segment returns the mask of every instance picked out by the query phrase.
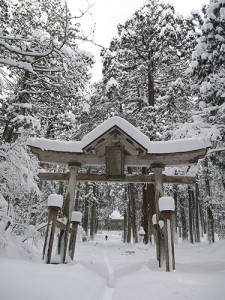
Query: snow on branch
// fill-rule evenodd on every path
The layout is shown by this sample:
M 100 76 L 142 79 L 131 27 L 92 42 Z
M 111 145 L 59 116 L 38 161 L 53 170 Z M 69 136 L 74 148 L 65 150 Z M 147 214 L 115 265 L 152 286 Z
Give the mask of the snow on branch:
M 42 53 L 38 52 L 30 52 L 22 51 L 18 48 L 12 47 L 10 46 L 6 43 L 2 41 L 0 41 L 0 46 L 2 46 L 11 52 L 19 55 L 34 57 L 43 57 L 47 56 L 52 53 L 52 49 L 49 50 Z
M 26 62 L 21 61 L 17 61 L 10 59 L 8 59 L 0 58 L 0 65 L 2 62 L 2 64 L 14 67 L 18 67 L 18 68 L 26 70 L 32 73 L 35 73 L 33 69 L 31 64 Z

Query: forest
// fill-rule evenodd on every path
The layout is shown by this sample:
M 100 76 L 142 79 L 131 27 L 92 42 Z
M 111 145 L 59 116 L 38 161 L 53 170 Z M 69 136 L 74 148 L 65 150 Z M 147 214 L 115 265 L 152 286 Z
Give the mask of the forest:
M 103 65 L 102 78 L 99 82 L 91 83 L 90 71 L 95 61 L 94 56 L 80 47 L 81 41 L 94 42 L 93 37 L 83 35 L 80 20 L 91 7 L 77 16 L 73 16 L 64 0 L 20 0 L 16 1 L 0 0 L 0 247 L 4 247 L 6 232 L 23 238 L 44 236 L 45 225 L 48 217 L 47 198 L 52 193 L 65 194 L 67 181 L 40 181 L 38 175 L 42 168 L 50 172 L 67 172 L 68 168 L 64 166 L 40 164 L 27 145 L 27 140 L 32 137 L 44 138 L 54 140 L 79 141 L 89 132 L 110 117 L 117 116 L 124 118 L 153 141 L 165 141 L 199 137 L 211 142 L 211 147 L 205 157 L 195 166 L 166 168 L 165 175 L 188 175 L 196 177 L 196 184 L 188 185 L 164 184 L 165 194 L 175 199 L 175 229 L 179 237 L 192 243 L 200 242 L 202 236 L 206 235 L 209 243 L 214 243 L 216 238 L 221 239 L 225 237 L 225 0 L 211 0 L 203 8 L 201 13 L 194 12 L 186 17 L 176 14 L 174 7 L 159 0 L 149 0 L 123 24 L 118 24 L 116 36 L 112 38 L 109 48 L 102 48 L 101 55 Z M 145 229 L 145 243 L 151 243 L 153 234 L 152 217 L 154 213 L 154 184 L 125 184 L 80 182 L 76 194 L 76 209 L 83 213 L 82 225 L 86 238 L 93 240 L 98 230 L 105 227 L 112 212 L 117 209 L 124 218 L 124 242 L 137 242 L 140 225 Z M 141 168 L 142 174 L 151 174 L 151 168 Z M 91 172 L 88 168 L 82 167 L 81 172 Z M 127 169 L 128 174 L 138 171 Z

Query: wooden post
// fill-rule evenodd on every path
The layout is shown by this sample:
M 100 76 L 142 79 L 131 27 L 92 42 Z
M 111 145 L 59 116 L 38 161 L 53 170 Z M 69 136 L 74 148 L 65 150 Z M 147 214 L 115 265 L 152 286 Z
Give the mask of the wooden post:
M 67 220 L 64 237 L 64 247 L 62 255 L 62 262 L 65 263 L 66 263 L 67 246 L 68 246 L 69 234 L 71 221 L 72 211 L 74 207 L 75 196 L 76 184 L 76 179 L 78 171 L 78 168 L 82 165 L 79 163 L 74 162 L 69 164 L 70 171 L 70 175 L 68 185 L 67 192 L 66 196 L 64 210 L 63 210 L 65 217 L 66 215 Z
M 159 267 L 161 267 L 163 265 L 165 254 L 165 244 L 164 237 L 162 233 L 162 227 L 164 226 L 159 226 L 162 224 L 160 224 L 161 222 L 164 223 L 162 220 L 157 221 L 156 215 L 155 213 L 152 217 L 152 222 L 154 230 L 154 235 L 156 246 L 157 254 L 157 258 L 160 263 Z M 159 234 L 156 233 L 160 232 L 159 233 Z
M 74 259 L 75 247 L 77 234 L 78 224 L 77 222 L 71 222 L 72 224 L 72 231 L 70 236 L 69 251 L 71 260 L 73 260 Z
M 173 230 L 172 215 L 175 209 L 175 205 L 174 200 L 172 197 L 161 197 L 159 200 L 159 209 L 163 216 L 164 225 L 163 229 L 165 242 L 165 247 L 166 267 L 166 272 L 170 272 L 171 269 L 175 269 L 174 245 L 174 238 L 173 236 L 174 234 Z
M 46 232 L 44 245 L 43 252 L 43 259 L 45 259 L 46 249 L 47 247 L 47 253 L 46 262 L 48 265 L 51 261 L 52 250 L 54 238 L 55 229 L 56 225 L 57 216 L 60 209 L 60 207 L 50 206 L 49 209 L 49 214 L 47 227 Z
M 77 231 L 79 223 L 80 224 L 82 217 L 82 213 L 78 211 L 73 211 L 72 214 L 71 218 L 72 228 L 70 236 L 69 248 L 69 252 L 71 260 L 73 260 L 74 256 L 76 240 L 77 236 Z
M 58 213 L 62 206 L 63 202 L 63 198 L 61 195 L 55 194 L 51 194 L 48 198 L 48 203 L 49 211 L 48 222 L 46 232 L 44 245 L 43 250 L 43 259 L 46 259 L 47 264 L 49 264 L 51 260 L 52 249 L 53 245 L 55 230 L 57 218 Z M 47 258 L 46 256 L 46 248 L 47 250 Z
M 162 173 L 164 169 L 164 166 L 160 164 L 155 164 L 151 166 L 154 173 L 155 185 L 155 201 L 156 217 L 157 224 L 160 218 L 159 203 L 159 198 L 163 196 L 164 193 L 163 188 L 163 175 Z M 162 267 L 161 248 L 162 239 L 161 236 L 162 236 L 161 231 L 159 226 L 158 226 L 154 228 L 156 228 L 155 236 L 156 234 L 156 246 L 157 258 L 159 262 L 159 267 Z
M 175 264 L 174 245 L 174 237 L 173 230 L 172 211 L 164 211 L 163 213 L 164 227 L 165 245 L 166 266 L 166 271 L 170 273 L 171 269 L 175 270 Z

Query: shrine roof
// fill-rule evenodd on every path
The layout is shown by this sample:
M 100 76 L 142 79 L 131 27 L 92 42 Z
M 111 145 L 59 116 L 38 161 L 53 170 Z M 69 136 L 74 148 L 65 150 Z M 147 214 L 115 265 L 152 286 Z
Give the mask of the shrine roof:
M 48 150 L 62 152 L 66 152 L 83 153 L 82 149 L 94 141 L 109 130 L 114 127 L 118 127 L 147 150 L 147 153 L 152 154 L 174 153 L 192 151 L 200 149 L 205 149 L 210 147 L 210 142 L 199 138 L 192 138 L 175 140 L 167 141 L 151 141 L 148 137 L 127 121 L 120 117 L 112 117 L 105 121 L 83 137 L 81 141 L 70 141 L 52 140 L 41 138 L 30 138 L 28 141 L 28 146 L 32 147 L 36 147 L 44 150 Z

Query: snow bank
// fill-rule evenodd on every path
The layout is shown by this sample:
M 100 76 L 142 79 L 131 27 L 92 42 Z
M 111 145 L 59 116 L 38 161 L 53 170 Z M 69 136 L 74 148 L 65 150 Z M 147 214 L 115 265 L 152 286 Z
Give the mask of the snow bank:
M 155 247 L 149 244 L 144 246 L 121 243 L 121 232 L 103 232 L 97 235 L 95 241 L 84 243 L 77 241 L 75 261 L 67 264 L 53 265 L 46 265 L 41 261 L 28 261 L 20 259 L 14 260 L 0 256 L 0 283 L 1 299 L 8 300 L 60 300 L 64 299 L 69 300 L 79 299 L 84 300 L 119 300 L 124 299 L 135 300 L 139 299 L 144 300 L 154 299 L 161 300 L 169 299 L 178 300 L 224 300 L 225 290 L 224 280 L 225 272 L 225 258 L 224 253 L 225 241 L 223 240 L 211 245 L 204 243 L 189 244 L 189 243 L 175 245 L 176 249 L 176 270 L 169 273 L 165 272 L 165 266 L 159 269 L 156 257 Z M 109 235 L 106 243 L 105 234 Z
M 31 248 L 26 244 L 21 242 L 21 240 L 15 235 L 8 231 L 10 230 L 5 231 L 5 230 L 1 223 L 0 224 L 0 257 L 15 259 L 28 259 L 33 258 L 34 254 Z

